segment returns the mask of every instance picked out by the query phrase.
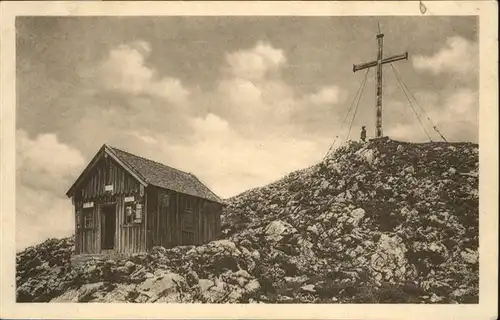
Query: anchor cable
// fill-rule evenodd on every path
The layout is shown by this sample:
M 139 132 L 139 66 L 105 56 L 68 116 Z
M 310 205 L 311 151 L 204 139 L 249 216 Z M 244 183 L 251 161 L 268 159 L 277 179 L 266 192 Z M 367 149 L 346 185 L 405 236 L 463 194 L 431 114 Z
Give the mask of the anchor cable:
M 401 80 L 396 72 L 394 67 L 392 63 L 390 63 L 392 70 L 394 71 L 398 82 L 409 103 L 409 104 L 415 115 L 421 127 L 430 141 L 432 142 L 432 139 L 429 134 L 422 122 L 418 113 L 415 109 L 407 92 L 404 86 L 403 85 Z
M 362 82 L 358 88 L 353 100 L 352 101 L 346 114 L 345 115 L 343 120 L 339 131 L 341 132 L 344 125 L 358 97 L 358 95 L 362 94 L 362 88 L 364 88 L 370 68 L 368 68 L 365 74 L 363 82 Z M 332 144 L 330 146 L 327 152 L 323 157 L 323 160 L 327 159 L 326 158 L 330 153 L 337 140 L 339 137 L 339 135 L 337 135 L 334 140 Z M 359 104 L 359 99 L 358 101 L 358 106 Z
M 360 93 L 358 101 L 355 108 L 353 116 L 350 123 L 348 132 L 346 140 L 350 139 L 349 138 L 353 123 L 356 116 L 361 99 L 365 86 L 368 73 L 368 71 L 365 76 L 365 78 L 362 84 L 361 93 Z
M 407 91 L 416 103 L 417 105 L 422 111 L 429 122 L 432 126 L 434 131 L 436 131 L 442 139 L 446 142 L 448 142 L 447 140 L 434 123 L 428 115 L 424 108 L 422 107 L 418 101 L 415 96 L 403 80 L 402 77 L 392 63 L 390 65 L 395 73 L 397 78 L 399 78 L 401 82 L 406 89 Z

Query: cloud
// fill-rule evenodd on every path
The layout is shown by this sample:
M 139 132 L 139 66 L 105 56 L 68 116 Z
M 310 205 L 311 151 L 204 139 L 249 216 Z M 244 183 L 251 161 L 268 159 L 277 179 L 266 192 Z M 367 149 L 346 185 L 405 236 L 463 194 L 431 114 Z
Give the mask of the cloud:
M 240 105 L 248 106 L 252 109 L 258 108 L 263 105 L 263 97 L 262 88 L 251 81 L 245 79 L 239 78 L 231 78 L 220 81 L 218 89 L 219 89 L 219 94 L 229 102 L 235 106 Z
M 16 133 L 16 245 L 18 250 L 30 245 L 36 244 L 48 237 L 59 237 L 71 235 L 73 231 L 73 212 L 71 201 L 65 197 L 65 193 L 76 175 L 83 169 L 84 159 L 78 150 L 60 142 L 55 134 L 40 134 L 32 140 L 25 131 L 19 129 Z
M 328 87 L 324 87 L 314 93 L 309 95 L 307 98 L 307 100 L 316 105 L 331 104 L 336 104 L 340 102 L 341 100 L 341 91 L 339 87 L 337 86 L 332 86 Z
M 301 137 L 302 131 L 297 129 L 297 124 L 290 121 L 293 115 L 316 104 L 335 104 L 340 101 L 341 89 L 334 85 L 322 87 L 316 92 L 297 96 L 293 88 L 282 79 L 281 73 L 286 64 L 284 52 L 268 43 L 259 42 L 250 49 L 227 53 L 224 67 L 214 91 L 197 93 L 198 102 L 192 104 L 206 106 L 197 110 L 197 114 L 171 113 L 168 117 L 175 123 L 182 123 L 182 140 L 168 131 L 170 126 L 165 125 L 161 127 L 154 124 L 158 114 L 144 115 L 152 106 L 142 108 L 139 114 L 124 112 L 117 118 L 117 114 L 104 118 L 99 115 L 99 121 L 108 123 L 107 127 L 131 132 L 128 139 L 122 139 L 116 134 L 116 146 L 180 169 L 194 173 L 223 197 L 230 196 L 250 188 L 270 182 L 293 170 L 299 169 L 317 162 L 326 150 L 328 141 L 321 139 L 311 141 L 305 137 Z M 125 124 L 122 126 L 111 121 L 116 118 Z M 152 119 L 153 124 L 147 124 L 146 119 Z
M 415 104 L 415 107 L 424 126 L 431 137 L 435 141 L 442 140 L 438 134 L 433 128 L 433 124 L 437 126 L 438 130 L 450 141 L 466 141 L 477 142 L 479 132 L 478 119 L 479 101 L 478 92 L 467 88 L 459 88 L 445 95 L 440 99 L 427 92 L 421 92 L 417 97 L 433 96 L 433 98 L 426 99 L 421 99 L 421 105 L 426 112 L 424 113 Z M 409 112 L 406 121 L 397 123 L 395 122 L 385 129 L 385 133 L 395 139 L 415 142 L 420 141 L 428 141 L 426 134 L 418 122 L 415 115 Z M 432 122 L 428 121 L 427 117 L 428 115 Z
M 18 251 L 30 246 L 35 245 L 40 243 L 48 238 L 58 238 L 70 236 L 74 233 L 74 211 L 70 200 L 66 198 L 56 196 L 52 193 L 41 189 L 33 189 L 21 185 L 16 188 L 16 205 L 17 209 L 16 220 L 16 250 Z
M 40 134 L 33 141 L 29 138 L 26 132 L 19 129 L 16 135 L 17 143 L 17 155 L 16 159 L 17 173 L 22 180 L 23 184 L 36 188 L 40 187 L 47 190 L 58 191 L 74 176 L 75 170 L 81 168 L 85 162 L 79 151 L 59 142 L 55 134 Z
M 123 44 L 111 50 L 108 57 L 99 66 L 96 73 L 96 79 L 103 85 L 105 89 L 133 95 L 140 95 L 142 94 L 160 98 L 172 103 L 179 104 L 185 103 L 189 95 L 189 92 L 178 79 L 166 76 L 161 78 L 156 71 L 150 67 L 146 66 L 145 61 L 151 51 L 151 45 L 146 42 L 141 41 L 128 44 Z
M 192 118 L 189 123 L 191 130 L 188 143 L 177 140 L 162 132 L 134 132 L 134 134 L 148 140 L 155 141 L 152 146 L 137 140 L 133 143 L 118 146 L 131 152 L 194 174 L 210 187 L 215 193 L 222 197 L 229 197 L 253 187 L 264 185 L 275 180 L 292 171 L 306 167 L 319 161 L 328 147 L 328 141 L 324 139 L 312 140 L 305 139 L 291 135 L 283 136 L 270 133 L 265 136 L 242 134 L 225 119 L 212 113 Z
M 478 122 L 478 109 L 477 105 L 479 100 L 478 92 L 472 90 L 468 88 L 463 88 L 458 90 L 452 95 L 447 97 L 445 103 L 447 107 L 446 112 L 440 112 L 441 118 L 446 118 L 450 119 L 450 114 L 452 119 L 461 119 L 476 122 Z
M 274 130 L 281 130 L 287 122 L 297 103 L 294 97 L 292 89 L 281 79 L 281 72 L 286 63 L 286 58 L 283 51 L 273 47 L 270 43 L 258 42 L 253 48 L 227 53 L 222 76 L 218 83 L 214 96 L 216 101 L 215 113 L 225 118 L 229 122 L 235 125 L 237 131 L 251 136 L 268 133 Z
M 197 143 L 192 150 L 194 159 L 205 162 L 192 164 L 198 169 L 200 177 L 206 181 L 210 181 L 214 190 L 224 197 L 232 196 L 251 188 L 264 185 L 280 178 L 289 172 L 303 168 L 318 162 L 324 150 L 317 142 L 290 137 L 286 138 L 253 139 L 237 136 L 233 132 L 233 139 L 221 140 L 206 139 Z M 211 154 L 210 158 L 202 156 L 207 154 Z
M 323 143 L 292 137 L 278 137 L 271 135 L 266 138 L 250 137 L 241 134 L 232 128 L 227 121 L 214 114 L 192 119 L 193 134 L 195 138 L 190 145 L 180 144 L 164 139 L 156 139 L 161 142 L 159 149 L 161 153 L 156 159 L 183 170 L 195 173 L 202 181 L 206 182 L 220 196 L 227 197 L 254 187 L 268 183 L 279 178 L 285 174 L 317 162 L 320 158 L 325 147 Z
M 216 135 L 220 138 L 220 135 L 227 135 L 230 131 L 229 123 L 225 120 L 213 114 L 209 113 L 203 118 L 196 117 L 192 121 L 193 130 L 194 129 L 196 134 L 200 135 L 205 138 L 214 138 L 209 135 Z
M 218 83 L 213 105 L 217 105 L 212 112 L 224 118 L 233 125 L 235 130 L 244 135 L 255 138 L 262 138 L 270 135 L 281 136 L 296 136 L 301 135 L 310 130 L 311 120 L 311 114 L 318 114 L 322 117 L 326 116 L 336 121 L 336 109 L 330 107 L 344 101 L 346 93 L 342 88 L 336 85 L 326 85 L 311 93 L 300 93 L 283 79 L 282 73 L 287 66 L 287 58 L 283 49 L 275 48 L 271 43 L 257 42 L 253 48 L 227 53 L 224 68 L 225 72 Z M 315 125 L 314 130 L 325 129 Z
M 158 140 L 155 138 L 145 133 L 138 131 L 133 131 L 129 133 L 129 135 L 137 139 L 138 139 L 144 143 L 150 145 L 154 145 L 158 143 Z
M 274 48 L 268 43 L 262 42 L 258 42 L 254 48 L 247 50 L 241 50 L 226 55 L 226 60 L 229 72 L 232 76 L 253 81 L 262 79 L 270 73 L 275 72 L 284 66 L 286 59 L 282 50 Z
M 254 31 L 237 41 L 225 41 L 227 34 L 213 38 L 215 45 L 200 51 L 197 42 L 209 42 L 214 33 L 207 29 L 185 34 L 185 39 L 177 39 L 175 34 L 149 38 L 160 42 L 126 41 L 106 52 L 99 35 L 97 41 L 75 37 L 56 46 L 44 43 L 43 37 L 29 36 L 25 40 L 41 38 L 37 42 L 25 42 L 19 64 L 26 66 L 18 76 L 26 85 L 20 87 L 20 101 L 18 111 L 19 126 L 29 131 L 30 137 L 22 130 L 18 136 L 18 236 L 21 243 L 33 242 L 31 236 L 58 236 L 72 229 L 70 202 L 63 194 L 86 162 L 105 143 L 195 174 L 223 198 L 270 182 L 293 170 L 303 168 L 319 161 L 337 135 L 343 139 L 347 134 L 350 117 L 340 133 L 340 124 L 359 83 L 352 75 L 352 71 L 345 63 L 353 53 L 337 49 L 350 43 L 341 37 L 335 45 L 325 45 L 321 35 L 311 38 L 308 32 L 300 34 L 308 39 L 284 39 L 278 32 L 266 41 L 249 42 L 257 36 Z M 477 80 L 467 74 L 477 69 L 477 42 L 455 37 L 436 48 L 436 36 L 424 32 L 420 47 L 427 53 L 412 60 L 415 68 L 424 73 L 424 81 L 417 81 L 414 93 L 449 140 L 473 140 L 477 138 Z M 396 139 L 418 140 L 426 138 L 402 95 L 397 96 L 386 87 L 384 107 L 384 133 Z M 351 132 L 351 138 L 358 138 L 360 125 L 366 125 L 370 135 L 374 132 L 373 85 L 368 84 Z M 137 39 L 135 34 L 121 34 L 122 28 L 111 28 L 115 39 Z M 40 56 L 42 48 L 45 59 L 54 62 L 49 69 Z M 42 228 L 49 220 L 53 228 Z M 141 29 L 140 34 L 146 38 L 148 31 Z M 49 130 L 55 134 L 36 134 Z M 297 42 L 309 44 L 297 47 Z
M 304 113 L 313 113 L 312 108 L 320 109 L 322 118 L 335 109 L 320 107 L 341 102 L 342 88 L 328 84 L 311 93 L 299 94 L 283 80 L 281 73 L 286 64 L 284 52 L 267 43 L 258 43 L 252 48 L 226 54 L 225 66 L 213 91 L 187 94 L 181 82 L 172 77 L 159 77 L 154 67 L 147 65 L 146 60 L 153 48 L 146 42 L 135 42 L 113 48 L 106 59 L 97 64 L 90 88 L 81 88 L 87 97 L 84 109 L 79 111 L 78 120 L 59 134 L 43 134 L 31 138 L 23 131 L 18 131 L 18 247 L 34 244 L 50 236 L 66 236 L 73 231 L 72 203 L 64 196 L 66 190 L 101 145 L 105 143 L 195 174 L 222 197 L 228 197 L 251 188 L 269 183 L 292 171 L 306 167 L 319 161 L 328 147 L 329 139 L 312 139 L 300 129 L 301 122 L 292 120 Z M 173 102 L 183 107 L 172 106 L 164 101 Z M 58 226 L 48 227 L 56 219 Z
M 446 46 L 431 56 L 417 56 L 413 58 L 413 65 L 416 70 L 429 71 L 436 75 L 446 72 L 455 73 L 461 75 L 468 75 L 477 73 L 478 69 L 478 48 L 477 43 L 469 41 L 461 37 L 455 36 L 456 37 L 451 37 L 446 40 Z

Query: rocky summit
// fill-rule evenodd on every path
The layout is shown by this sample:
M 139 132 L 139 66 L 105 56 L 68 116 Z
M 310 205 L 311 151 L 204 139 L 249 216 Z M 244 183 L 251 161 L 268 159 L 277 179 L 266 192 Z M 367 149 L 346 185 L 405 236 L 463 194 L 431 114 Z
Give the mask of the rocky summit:
M 407 143 L 384 139 L 375 139 L 366 143 L 348 142 L 320 163 L 309 168 L 294 172 L 267 186 L 250 190 L 227 200 L 220 239 L 201 246 L 185 246 L 168 249 L 156 247 L 152 252 L 125 257 L 95 256 L 73 267 L 70 260 L 73 249 L 72 239 L 50 240 L 17 254 L 17 302 L 162 302 L 243 303 L 477 303 L 479 291 L 478 226 L 478 145 L 471 143 Z

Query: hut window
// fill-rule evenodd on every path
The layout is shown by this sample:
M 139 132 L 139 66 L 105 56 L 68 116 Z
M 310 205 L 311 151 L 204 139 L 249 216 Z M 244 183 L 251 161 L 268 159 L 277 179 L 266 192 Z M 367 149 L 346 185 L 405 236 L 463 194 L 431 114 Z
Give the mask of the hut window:
M 183 198 L 185 199 L 185 210 L 187 211 L 191 211 L 193 210 L 193 206 L 191 201 L 190 201 L 191 199 L 187 197 Z
M 84 209 L 83 213 L 84 221 L 84 228 L 93 228 L 93 212 L 92 208 L 88 208 L 90 209 Z
M 162 196 L 162 200 L 161 201 L 162 205 L 168 207 L 169 205 L 170 200 L 170 196 L 167 194 L 166 194 Z
M 141 222 L 142 218 L 142 204 L 138 203 L 136 206 L 135 215 L 135 221 L 133 221 L 137 223 Z
M 133 215 L 132 205 L 127 205 L 125 208 L 125 222 L 128 224 L 132 223 L 133 221 L 134 216 Z
M 141 203 L 129 203 L 125 208 L 125 224 L 141 223 L 142 219 L 143 207 Z

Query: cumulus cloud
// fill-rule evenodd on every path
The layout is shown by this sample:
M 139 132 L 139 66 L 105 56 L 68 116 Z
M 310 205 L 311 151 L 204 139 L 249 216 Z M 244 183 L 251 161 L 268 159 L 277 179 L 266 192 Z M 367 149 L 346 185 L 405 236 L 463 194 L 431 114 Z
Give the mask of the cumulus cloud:
M 439 99 L 435 97 L 432 99 L 422 99 L 421 105 L 424 109 L 425 113 L 416 106 L 416 109 L 423 124 L 429 134 L 433 140 L 441 140 L 440 136 L 433 129 L 434 123 L 447 140 L 452 141 L 466 141 L 477 142 L 479 132 L 478 121 L 479 101 L 478 92 L 467 88 L 459 88 Z M 414 121 L 409 120 L 399 123 L 394 123 L 386 129 L 386 133 L 393 138 L 408 141 L 429 141 L 424 131 L 413 114 L 408 117 Z M 425 92 L 420 92 L 417 96 L 433 96 L 432 94 Z M 428 115 L 431 121 L 427 120 Z
M 251 188 L 269 183 L 292 171 L 306 167 L 315 163 L 319 160 L 324 148 L 316 142 L 302 139 L 288 138 L 271 138 L 266 140 L 245 138 L 234 134 L 233 139 L 221 140 L 214 140 L 206 139 L 197 143 L 193 148 L 194 158 L 198 163 L 192 164 L 197 168 L 207 168 L 203 170 L 198 170 L 200 177 L 206 181 L 210 181 L 214 190 L 224 197 L 231 196 Z M 205 154 L 211 154 L 211 156 L 203 158 Z
M 73 230 L 71 201 L 64 198 L 64 192 L 85 164 L 83 158 L 90 159 L 104 142 L 114 146 L 195 174 L 222 197 L 228 197 L 251 188 L 269 183 L 292 171 L 306 167 L 319 161 L 332 141 L 332 136 L 313 136 L 320 123 L 333 129 L 340 120 L 335 107 L 345 100 L 343 89 L 336 85 L 321 86 L 314 91 L 300 94 L 283 79 L 281 74 L 287 61 L 283 51 L 268 44 L 258 43 L 252 48 L 226 54 L 225 67 L 213 92 L 197 92 L 197 100 L 195 104 L 187 94 L 181 104 L 206 105 L 196 110 L 185 108 L 169 108 L 161 101 L 166 99 L 154 92 L 167 78 L 159 78 L 155 69 L 146 65 L 145 60 L 153 49 L 146 43 L 134 43 L 113 48 L 107 59 L 97 67 L 103 76 L 92 104 L 87 105 L 78 122 L 71 126 L 64 137 L 67 146 L 54 135 L 42 135 L 31 139 L 21 131 L 19 135 L 19 168 L 35 168 L 34 178 L 22 178 L 18 190 L 20 195 L 19 214 L 19 247 L 28 243 L 30 236 L 23 229 L 37 235 L 37 242 L 48 236 L 62 236 Z M 35 225 L 27 217 L 41 207 L 46 207 L 45 213 L 59 220 L 58 229 L 47 234 L 34 232 Z M 58 166 L 53 166 L 44 150 L 60 155 Z M 85 157 L 69 145 L 79 146 Z M 46 215 L 36 225 L 45 226 Z M 324 118 L 332 119 L 325 123 Z
M 237 130 L 225 119 L 212 113 L 191 118 L 189 125 L 191 129 L 189 142 L 180 141 L 160 132 L 134 132 L 134 136 L 154 142 L 154 144 L 141 143 L 138 139 L 133 143 L 123 143 L 116 145 L 126 150 L 179 169 L 193 173 L 205 183 L 217 194 L 222 197 L 228 197 L 251 188 L 271 182 L 292 171 L 306 167 L 317 162 L 325 152 L 328 145 L 328 139 L 311 140 L 291 135 L 283 136 L 268 132 L 266 137 L 243 134 Z
M 329 87 L 324 87 L 312 94 L 307 97 L 308 101 L 309 101 L 314 104 L 318 105 L 327 104 L 335 104 L 341 101 L 341 91 L 339 87 L 337 86 L 331 86 Z
M 192 125 L 195 131 L 195 134 L 201 135 L 202 137 L 209 138 L 214 138 L 209 135 L 216 135 L 220 138 L 220 135 L 227 135 L 230 131 L 229 123 L 225 120 L 209 112 L 204 118 L 197 117 L 192 120 Z
M 20 249 L 35 244 L 48 237 L 59 237 L 71 235 L 73 231 L 73 211 L 70 200 L 66 198 L 65 193 L 75 177 L 84 166 L 84 159 L 78 150 L 60 142 L 55 134 L 41 134 L 34 138 L 30 138 L 24 130 L 18 130 L 16 134 L 16 208 L 17 212 L 16 219 L 16 247 Z
M 158 143 L 158 140 L 147 133 L 142 132 L 138 131 L 133 131 L 129 133 L 130 136 L 135 138 L 138 139 L 144 143 L 148 145 L 154 145 Z
M 426 130 L 433 140 L 443 140 L 433 128 L 434 124 L 449 141 L 467 141 L 478 142 L 478 123 L 479 101 L 477 85 L 478 65 L 478 43 L 454 36 L 447 39 L 445 46 L 428 56 L 416 56 L 413 60 L 413 65 L 416 70 L 428 72 L 433 76 L 432 83 L 438 82 L 439 89 L 433 90 L 422 90 L 415 92 L 419 104 L 414 103 L 417 112 Z M 385 119 L 389 118 L 389 126 L 385 126 L 385 133 L 396 139 L 411 141 L 428 141 L 428 137 L 420 125 L 415 115 L 404 100 L 399 100 L 386 105 Z M 425 113 L 418 106 L 424 107 Z M 430 117 L 431 121 L 426 117 Z
M 248 106 L 252 109 L 260 107 L 263 103 L 263 98 L 261 88 L 251 81 L 239 78 L 228 78 L 230 79 L 225 79 L 220 82 L 218 87 L 220 95 L 236 106 L 239 105 L 243 105 Z
M 286 123 L 296 104 L 291 88 L 281 79 L 281 72 L 286 63 L 286 58 L 283 51 L 274 47 L 268 43 L 259 42 L 252 48 L 226 54 L 225 71 L 218 83 L 217 90 L 215 94 L 218 106 L 217 108 L 218 114 L 228 119 L 231 123 L 235 123 L 238 132 L 245 132 L 250 135 L 256 135 L 260 133 L 267 133 L 274 128 L 281 128 L 280 124 Z
M 153 139 L 159 143 L 155 145 L 155 152 L 131 145 L 131 150 L 180 169 L 195 173 L 218 194 L 223 197 L 231 196 L 247 189 L 268 183 L 291 171 L 305 167 L 318 161 L 327 149 L 330 139 L 318 139 L 312 140 L 298 127 L 299 123 L 293 121 L 293 116 L 305 111 L 312 113 L 311 108 L 323 104 L 336 104 L 343 100 L 341 88 L 333 85 L 322 87 L 310 94 L 298 95 L 281 77 L 281 72 L 287 59 L 281 49 L 276 49 L 269 44 L 259 43 L 251 49 L 228 53 L 224 70 L 229 71 L 222 74 L 215 92 L 201 94 L 205 98 L 210 95 L 211 101 L 200 101 L 211 105 L 211 111 L 186 120 L 191 131 L 185 133 L 187 141 L 179 141 L 166 134 L 157 131 Z M 243 57 L 249 57 L 257 72 L 250 71 L 244 64 Z M 333 112 L 334 108 L 327 108 Z
M 291 135 L 295 136 L 303 131 L 300 125 L 309 125 L 308 121 L 293 121 L 299 119 L 306 119 L 305 113 L 321 112 L 323 117 L 325 113 L 334 120 L 334 109 L 323 110 L 325 106 L 331 106 L 342 102 L 345 94 L 339 86 L 329 85 L 319 88 L 316 92 L 300 94 L 283 79 L 282 72 L 287 66 L 287 58 L 283 50 L 276 48 L 270 43 L 259 42 L 250 49 L 240 50 L 226 54 L 224 70 L 226 71 L 218 83 L 216 95 L 216 113 L 228 119 L 238 132 L 255 137 L 261 135 L 278 134 L 282 136 Z
M 242 50 L 227 54 L 226 56 L 226 60 L 229 72 L 236 77 L 254 81 L 262 79 L 270 73 L 275 72 L 286 63 L 286 59 L 282 50 L 272 47 L 269 43 L 259 42 L 254 48 L 246 50 Z
M 24 184 L 33 187 L 39 187 L 53 191 L 59 191 L 75 174 L 74 170 L 82 167 L 84 161 L 82 156 L 79 151 L 59 142 L 55 134 L 40 134 L 34 140 L 30 139 L 25 131 L 19 130 L 16 135 L 17 143 L 17 156 L 16 158 L 17 172 Z
M 469 88 L 462 88 L 457 90 L 453 95 L 446 97 L 445 105 L 447 107 L 443 113 L 443 109 L 436 108 L 434 112 L 438 113 L 441 118 L 455 119 L 459 120 L 460 119 L 466 120 L 474 122 L 478 122 L 478 109 L 477 105 L 479 100 L 478 92 L 473 90 Z
M 233 129 L 227 121 L 214 114 L 192 119 L 193 134 L 196 138 L 191 145 L 181 144 L 163 139 L 160 148 L 162 155 L 156 158 L 176 167 L 196 174 L 201 180 L 206 182 L 216 193 L 223 197 L 231 196 L 250 188 L 268 183 L 291 171 L 299 169 L 317 162 L 325 146 L 318 142 L 292 137 L 277 137 L 272 135 L 264 139 L 245 136 Z M 168 157 L 173 154 L 177 155 L 173 159 Z
M 151 45 L 146 42 L 140 41 L 129 44 L 123 44 L 111 50 L 107 59 L 100 64 L 97 70 L 98 79 L 107 90 L 116 91 L 123 93 L 135 95 L 145 94 L 163 99 L 172 103 L 180 104 L 184 103 L 189 95 L 189 92 L 178 79 L 166 76 L 162 77 L 153 69 L 147 66 L 145 62 L 151 51 Z
M 433 55 L 427 56 L 417 56 L 413 58 L 413 65 L 416 70 L 429 71 L 436 75 L 446 72 L 455 73 L 461 75 L 469 75 L 478 71 L 478 48 L 477 43 L 469 41 L 461 37 L 455 36 L 456 37 L 451 37 L 446 40 L 446 45 Z
M 52 130 L 58 133 L 29 136 L 23 131 L 18 132 L 17 183 L 17 226 L 18 246 L 39 242 L 49 236 L 61 236 L 72 230 L 71 204 L 63 194 L 96 151 L 105 143 L 195 174 L 223 198 L 268 183 L 293 170 L 306 167 L 319 161 L 337 134 L 344 137 L 347 132 L 339 132 L 340 123 L 356 89 L 350 68 L 329 69 L 327 76 L 316 65 L 331 65 L 336 61 L 345 61 L 346 55 L 317 54 L 333 48 L 320 41 L 311 51 L 294 50 L 297 39 L 279 39 L 284 47 L 278 47 L 272 42 L 247 43 L 254 35 L 241 40 L 246 46 L 226 52 L 220 51 L 235 44 L 214 46 L 202 54 L 193 54 L 190 35 L 186 33 L 186 41 L 175 50 L 143 41 L 125 42 L 107 52 L 99 52 L 104 47 L 85 40 L 79 48 L 91 46 L 85 55 L 64 60 L 57 70 L 74 66 L 80 77 L 68 77 L 69 73 L 62 72 L 60 81 L 54 81 L 52 70 L 46 70 L 46 65 L 28 72 L 34 77 L 23 89 L 22 96 L 46 96 L 44 105 L 32 98 L 18 110 L 19 124 L 33 132 Z M 432 118 L 450 140 L 468 140 L 477 135 L 477 92 L 471 80 L 462 84 L 473 89 L 456 89 L 456 82 L 469 72 L 477 70 L 477 43 L 457 37 L 448 39 L 444 48 L 413 59 L 414 67 L 431 75 L 434 81 L 449 87 L 444 90 L 414 92 Z M 384 106 L 384 132 L 393 138 L 413 141 L 425 138 L 411 112 L 401 117 L 398 112 L 405 106 L 398 106 L 393 113 L 402 119 L 393 121 L 390 109 L 393 94 L 386 89 L 388 99 Z M 363 99 L 350 137 L 358 137 L 359 126 L 374 123 L 373 100 Z M 172 73 L 164 74 L 156 67 L 156 57 L 186 59 L 186 68 L 173 68 Z M 31 46 L 26 46 L 27 55 L 21 61 L 23 66 L 40 59 Z M 55 49 L 75 50 L 70 41 L 56 46 L 47 46 L 48 51 Z M 182 83 L 174 72 L 186 72 L 182 78 L 196 83 Z M 424 48 L 434 47 L 434 41 L 422 41 Z M 153 41 L 171 41 L 169 37 L 160 40 L 152 34 Z M 90 59 L 98 56 L 105 57 L 99 61 Z M 155 55 L 158 48 L 166 50 Z M 57 50 L 47 57 L 57 56 Z M 328 84 L 330 77 L 337 81 Z M 338 48 L 344 45 L 340 38 Z M 45 80 L 49 85 L 40 87 Z M 57 114 L 57 122 L 51 119 Z M 38 121 L 38 115 L 46 121 Z

